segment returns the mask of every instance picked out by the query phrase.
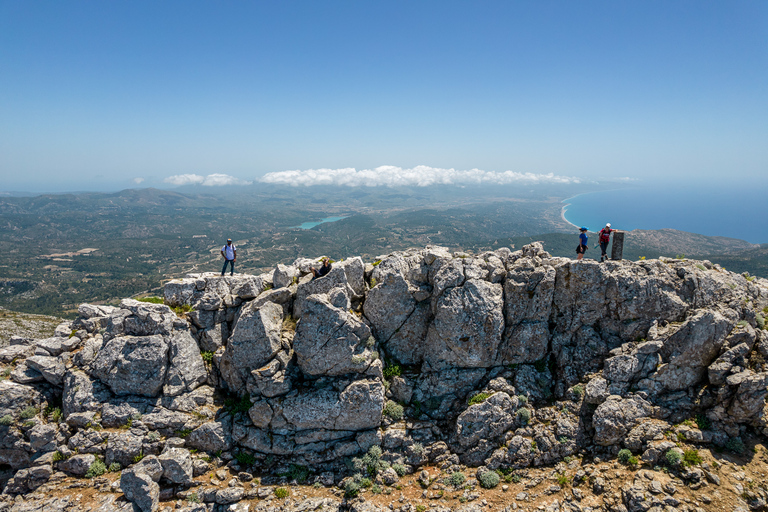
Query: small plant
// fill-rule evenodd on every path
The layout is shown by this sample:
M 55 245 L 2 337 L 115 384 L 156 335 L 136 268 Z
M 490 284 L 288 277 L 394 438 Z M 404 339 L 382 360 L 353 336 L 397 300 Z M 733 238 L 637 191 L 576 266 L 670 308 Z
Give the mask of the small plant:
M 492 395 L 492 393 L 484 392 L 479 392 L 474 395 L 469 399 L 468 404 L 470 406 L 482 403 L 483 402 Z
M 309 469 L 305 466 L 296 464 L 291 464 L 288 472 L 288 476 L 290 480 L 294 480 L 300 484 L 304 483 L 308 480 L 310 473 Z
M 108 470 L 110 472 L 120 472 L 122 468 L 121 467 L 120 463 L 116 462 L 114 462 L 109 465 Z
M 685 254 L 678 254 L 674 257 L 679 260 L 684 260 L 685 258 Z
M 711 421 L 703 414 L 696 414 L 695 420 L 697 427 L 701 430 L 709 430 L 712 425 Z
M 229 398 L 225 400 L 225 409 L 233 415 L 240 412 L 247 412 L 253 405 L 250 400 L 250 396 L 247 392 L 246 394 L 239 398 Z
M 49 416 L 51 421 L 55 423 L 59 423 L 62 417 L 62 412 L 61 408 L 56 407 L 54 408 L 53 408 Z
M 765 319 L 765 318 L 762 313 L 757 313 L 756 316 L 756 326 L 760 329 L 765 329 L 766 324 Z
M 147 439 L 151 442 L 155 442 L 160 439 L 160 434 L 154 431 L 147 433 Z
M 85 475 L 86 478 L 94 478 L 102 475 L 107 472 L 107 468 L 104 462 L 98 459 L 96 459 L 90 466 L 88 470 Z
M 423 454 L 424 450 L 424 448 L 422 444 L 417 442 L 410 446 L 412 450 L 415 454 L 419 455 Z
M 426 506 L 421 504 L 420 504 L 416 506 L 416 512 L 425 512 L 426 510 Z
M 201 501 L 197 493 L 193 492 L 187 496 L 187 500 L 188 502 L 197 504 L 201 503 Z
M 8 426 L 12 424 L 13 422 L 13 417 L 10 415 L 6 415 L 1 417 L 0 418 L 0 425 L 3 426 Z
M 361 355 L 356 355 L 351 358 L 351 363 L 354 365 L 361 365 L 366 363 L 367 362 L 367 358 L 365 356 Z
M 235 459 L 242 465 L 253 465 L 256 461 L 254 455 L 243 451 L 241 451 L 235 454 Z
M 500 480 L 499 476 L 496 472 L 492 471 L 487 471 L 481 474 L 478 479 L 480 484 L 483 488 L 490 489 L 495 487 L 499 484 Z
M 77 329 L 72 329 L 68 337 L 68 339 L 70 339 L 76 335 L 77 331 Z
M 619 462 L 626 465 L 631 457 L 632 457 L 632 453 L 629 449 L 623 449 L 619 451 L 617 458 Z
M 665 456 L 667 463 L 671 466 L 676 466 L 681 462 L 682 456 L 678 450 L 674 450 L 667 451 Z
M 526 406 L 528 403 L 528 397 L 525 395 L 519 395 L 517 396 L 519 405 L 522 407 Z
M 683 461 L 686 466 L 692 466 L 702 464 L 703 460 L 699 453 L 697 449 L 690 449 L 684 451 L 683 456 Z
M 141 302 L 157 304 L 164 304 L 164 299 L 160 297 L 154 296 L 150 296 L 146 297 L 142 297 L 135 300 L 137 300 Z
M 180 438 L 186 438 L 193 431 L 190 429 L 180 429 L 175 431 L 176 436 Z
M 376 287 L 377 283 L 377 281 L 375 277 L 372 277 L 370 281 L 370 287 L 372 288 Z
M 543 358 L 533 363 L 533 365 L 536 370 L 541 373 L 545 372 L 547 368 L 547 358 Z
M 518 420 L 521 424 L 526 425 L 530 422 L 531 414 L 529 410 L 527 408 L 523 407 L 517 411 L 516 416 Z
M 185 318 L 186 313 L 192 311 L 192 307 L 188 304 L 183 304 L 185 305 L 171 307 L 172 311 L 179 317 L 181 318 Z
M 456 487 L 463 485 L 466 480 L 466 476 L 462 472 L 458 471 L 451 474 L 448 478 L 448 483 Z
M 639 260 L 641 260 L 641 261 L 646 259 L 646 256 L 641 256 L 640 255 Z
M 369 336 L 369 338 L 367 339 L 365 344 L 366 348 L 372 348 L 375 346 L 376 340 L 373 336 Z
M 133 418 L 129 418 L 125 424 L 120 427 L 122 429 L 127 429 L 125 430 L 132 428 L 133 422 Z
M 372 494 L 381 494 L 382 492 L 382 488 L 378 484 L 374 484 L 371 486 L 371 490 Z
M 66 460 L 69 457 L 67 457 L 60 451 L 56 451 L 53 455 L 52 459 L 54 463 Z
M 399 476 L 401 477 L 405 475 L 407 471 L 405 465 L 398 463 L 396 463 L 392 465 L 392 467 L 398 475 Z
M 740 438 L 731 438 L 725 443 L 724 447 L 728 450 L 739 455 L 743 454 L 746 450 L 746 446 Z
M 281 487 L 274 489 L 274 494 L 276 498 L 281 499 L 287 498 L 289 496 L 289 492 L 288 489 Z
M 577 384 L 571 390 L 575 399 L 578 401 L 579 400 L 583 397 L 585 393 L 585 389 L 583 385 L 581 384 Z
M 39 411 L 38 409 L 32 406 L 28 406 L 22 410 L 19 416 L 20 419 L 25 420 L 29 419 L 37 415 Z
M 639 458 L 636 456 L 632 456 L 628 459 L 627 464 L 633 468 L 636 468 L 639 464 Z
M 403 406 L 393 401 L 389 400 L 386 403 L 383 409 L 383 414 L 397 421 L 402 419 L 404 415 L 404 410 Z
M 534 439 L 531 444 L 531 452 L 535 452 L 538 448 L 537 442 Z
M 140 462 L 144 457 L 143 451 L 142 450 L 139 454 L 133 457 L 133 462 L 136 463 Z
M 212 351 L 201 351 L 200 353 L 205 363 L 211 364 L 213 360 L 214 352 Z
M 568 483 L 568 477 L 563 473 L 559 473 L 556 478 L 557 484 L 561 487 L 565 487 Z
M 388 363 L 384 368 L 383 372 L 383 376 L 388 379 L 397 376 L 401 376 L 402 372 L 402 369 L 399 364 L 395 363 Z

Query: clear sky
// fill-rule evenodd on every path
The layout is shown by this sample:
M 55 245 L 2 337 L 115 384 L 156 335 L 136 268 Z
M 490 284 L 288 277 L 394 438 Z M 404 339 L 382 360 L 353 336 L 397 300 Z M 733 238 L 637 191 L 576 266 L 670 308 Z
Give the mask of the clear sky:
M 40 1 L 0 0 L 0 190 L 90 190 L 191 182 L 211 184 L 258 180 L 266 173 L 320 169 L 373 169 L 386 165 L 419 175 L 421 168 L 543 174 L 594 180 L 613 177 L 761 180 L 768 176 L 768 3 L 764 1 L 460 1 L 292 1 L 288 2 L 134 1 Z

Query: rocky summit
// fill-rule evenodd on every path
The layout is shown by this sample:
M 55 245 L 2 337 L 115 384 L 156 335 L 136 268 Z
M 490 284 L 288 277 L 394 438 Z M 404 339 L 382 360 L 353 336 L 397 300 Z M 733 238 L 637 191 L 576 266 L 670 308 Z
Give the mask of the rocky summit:
M 764 468 L 758 447 L 767 434 L 768 342 L 764 314 L 768 309 L 768 280 L 735 274 L 709 262 L 678 259 L 595 262 L 552 257 L 537 242 L 516 251 L 505 249 L 472 255 L 434 246 L 389 254 L 367 264 L 359 257 L 336 262 L 328 275 L 313 280 L 309 267 L 318 260 L 302 259 L 257 276 L 198 274 L 166 283 L 162 304 L 125 299 L 118 306 L 80 305 L 78 319 L 60 324 L 52 338 L 36 339 L 15 336 L 0 352 L 4 380 L 0 380 L 0 511 L 74 510 L 297 511 L 446 511 L 513 510 L 582 511 L 765 510 L 767 494 L 762 477 L 748 475 L 742 465 L 751 445 L 757 466 Z

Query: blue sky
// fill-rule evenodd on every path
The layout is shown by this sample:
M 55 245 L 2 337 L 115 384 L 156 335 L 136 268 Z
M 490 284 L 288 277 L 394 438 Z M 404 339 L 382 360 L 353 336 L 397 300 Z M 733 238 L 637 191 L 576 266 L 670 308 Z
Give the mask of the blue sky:
M 166 185 L 168 177 L 222 175 L 247 182 L 268 173 L 317 169 L 429 168 L 541 174 L 592 179 L 627 177 L 643 179 L 765 180 L 768 159 L 768 1 L 578 1 L 417 1 L 173 2 L 112 1 L 50 2 L 0 0 L 0 190 L 97 190 Z

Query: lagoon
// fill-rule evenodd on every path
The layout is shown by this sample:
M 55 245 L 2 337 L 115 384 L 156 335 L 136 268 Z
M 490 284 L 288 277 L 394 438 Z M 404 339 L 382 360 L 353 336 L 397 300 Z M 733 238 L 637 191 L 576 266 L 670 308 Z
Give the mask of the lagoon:
M 337 216 L 333 217 L 330 217 L 322 219 L 319 221 L 304 222 L 298 226 L 292 226 L 295 228 L 305 229 L 305 230 L 314 228 L 316 226 L 325 223 L 334 222 L 350 217 L 348 216 Z

